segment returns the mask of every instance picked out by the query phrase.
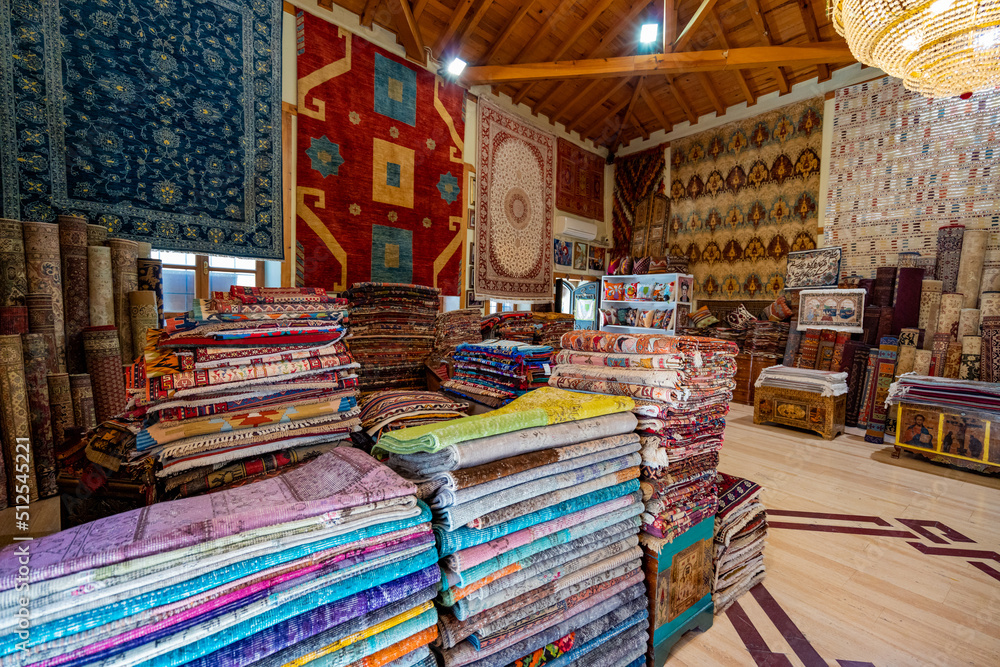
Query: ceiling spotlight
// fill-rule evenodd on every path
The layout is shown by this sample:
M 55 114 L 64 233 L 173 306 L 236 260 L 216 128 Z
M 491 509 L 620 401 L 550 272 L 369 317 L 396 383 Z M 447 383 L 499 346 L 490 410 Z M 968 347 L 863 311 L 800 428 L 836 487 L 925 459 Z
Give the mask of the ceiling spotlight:
M 447 73 L 453 76 L 458 76 L 462 73 L 468 63 L 459 58 L 453 58 L 450 62 L 447 67 Z
M 646 44 L 654 42 L 656 40 L 658 32 L 658 25 L 654 23 L 649 24 L 644 24 L 641 26 L 640 37 L 640 42 Z

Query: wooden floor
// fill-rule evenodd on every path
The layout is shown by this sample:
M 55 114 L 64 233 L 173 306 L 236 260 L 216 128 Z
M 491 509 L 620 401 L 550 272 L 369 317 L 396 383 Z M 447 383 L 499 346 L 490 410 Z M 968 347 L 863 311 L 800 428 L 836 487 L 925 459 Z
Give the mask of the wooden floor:
M 934 464 L 900 467 L 871 458 L 887 445 L 873 445 L 856 436 L 842 436 L 831 442 L 797 430 L 753 425 L 751 408 L 734 404 L 728 423 L 719 470 L 753 480 L 765 487 L 761 499 L 769 511 L 770 532 L 765 552 L 767 575 L 762 588 L 740 598 L 738 609 L 716 616 L 714 626 L 705 633 L 689 633 L 674 650 L 668 665 L 792 665 L 849 667 L 911 665 L 1000 665 L 1000 491 L 995 483 L 981 484 L 979 477 L 945 468 L 944 475 L 932 473 Z M 823 516 L 778 516 L 788 510 Z M 858 515 L 851 518 L 824 515 Z

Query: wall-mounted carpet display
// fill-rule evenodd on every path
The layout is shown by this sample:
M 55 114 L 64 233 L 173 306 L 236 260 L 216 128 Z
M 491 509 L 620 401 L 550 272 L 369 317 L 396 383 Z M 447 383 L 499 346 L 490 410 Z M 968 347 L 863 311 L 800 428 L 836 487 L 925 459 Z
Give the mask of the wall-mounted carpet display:
M 775 298 L 785 286 L 786 254 L 816 248 L 822 131 L 823 99 L 815 98 L 748 119 L 732 123 L 671 143 L 671 196 L 673 203 L 669 226 L 672 255 L 688 257 L 689 272 L 695 275 L 695 296 L 700 299 Z
M 25 296 L 28 290 L 26 272 L 22 226 L 19 221 L 0 219 L 0 335 L 20 334 L 28 332 L 27 313 L 25 305 Z
M 555 138 L 497 107 L 484 97 L 480 97 L 478 105 L 479 117 L 478 131 L 480 143 L 477 159 L 477 256 L 475 264 L 475 297 L 506 301 L 551 302 L 552 295 L 553 209 Z
M 667 224 L 670 208 L 670 201 L 665 195 L 659 192 L 655 192 L 641 200 L 635 207 L 632 228 L 631 256 L 636 259 L 636 267 L 645 262 L 650 262 L 652 257 L 664 257 L 668 251 Z M 639 274 L 639 270 L 633 269 L 634 273 Z
M 945 254 L 938 258 L 936 278 L 944 282 L 943 292 L 957 291 L 958 259 L 962 251 L 961 231 L 949 226 L 959 222 L 971 229 L 1000 228 L 1000 215 L 994 203 L 1000 198 L 1000 183 L 994 175 L 1000 164 L 1000 152 L 982 150 L 984 138 L 992 134 L 1000 108 L 1000 90 L 978 92 L 971 100 L 956 98 L 929 99 L 904 89 L 901 80 L 884 77 L 836 90 L 827 210 L 824 245 L 844 247 L 843 273 L 871 276 L 877 266 L 896 265 L 899 252 L 913 251 L 929 257 L 941 251 Z M 987 266 L 1000 269 L 1000 249 L 995 240 Z M 950 229 L 942 237 L 939 229 Z
M 0 336 L 0 435 L 4 449 L 4 458 L 7 462 L 5 485 L 7 490 L 6 499 L 13 505 L 24 505 L 23 499 L 26 494 L 32 502 L 39 499 L 35 470 L 35 460 L 30 456 L 31 424 L 20 334 Z
M 614 184 L 612 210 L 612 235 L 613 239 L 612 258 L 618 258 L 630 255 L 633 226 L 636 210 L 640 202 L 655 193 L 662 181 L 665 168 L 665 148 L 661 145 L 645 151 L 616 159 L 614 173 Z
M 841 255 L 841 247 L 789 252 L 787 258 L 787 264 L 785 276 L 785 289 L 793 289 L 823 287 L 835 287 L 839 284 Z
M 31 456 L 34 461 L 40 497 L 47 498 L 57 493 L 55 452 L 51 409 L 48 382 L 46 378 L 48 362 L 46 358 L 49 353 L 49 347 L 44 336 L 37 334 L 22 334 L 22 346 L 28 410 L 31 427 Z
M 62 268 L 67 368 L 69 372 L 76 373 L 85 371 L 85 362 L 82 346 L 82 330 L 90 325 L 89 317 L 88 256 L 87 224 L 84 218 L 72 216 L 58 216 L 58 222 Z
M 465 238 L 463 184 L 465 177 L 463 89 L 320 18 L 298 12 L 298 117 L 296 237 L 303 247 L 304 283 L 341 291 L 360 281 L 417 284 L 439 287 L 445 295 L 459 295 L 462 245 Z
M 65 324 L 59 238 L 59 230 L 56 224 L 32 222 L 22 222 L 24 238 L 27 279 L 29 293 L 43 293 L 52 296 L 51 308 L 56 348 L 56 363 L 60 372 L 66 372 Z
M 557 153 L 556 206 L 559 210 L 586 218 L 599 221 L 604 221 L 604 181 L 605 159 L 560 137 L 557 141 Z
M 0 142 L 0 181 L 4 186 L 0 215 L 6 218 L 53 222 L 58 214 L 74 212 L 104 226 L 116 237 L 155 239 L 157 248 L 271 259 L 283 258 L 281 148 L 281 3 L 246 0 L 213 1 L 193 0 L 34 0 L 23 10 L 0 12 L 0 60 L 12 67 L 0 80 L 0 135 L 10 139 Z

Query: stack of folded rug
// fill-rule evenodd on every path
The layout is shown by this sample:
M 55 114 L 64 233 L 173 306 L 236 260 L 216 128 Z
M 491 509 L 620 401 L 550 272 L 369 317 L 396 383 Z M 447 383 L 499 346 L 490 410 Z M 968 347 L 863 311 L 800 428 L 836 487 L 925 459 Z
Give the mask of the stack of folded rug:
M 439 313 L 436 317 L 434 346 L 431 356 L 432 360 L 439 363 L 449 360 L 457 347 L 464 343 L 476 343 L 482 340 L 480 329 L 481 310 L 477 308 L 469 308 Z
M 646 653 L 648 609 L 637 534 L 643 509 L 638 481 L 640 458 L 631 398 L 592 396 L 544 387 L 487 414 L 384 434 L 375 451 L 388 453 L 388 465 L 407 477 L 431 481 L 437 487 L 430 502 L 444 576 L 441 594 L 440 643 L 445 667 L 537 664 L 558 659 L 560 665 L 630 665 Z
M 715 514 L 717 502 L 715 479 L 725 422 L 734 385 L 736 345 L 728 342 L 699 337 L 615 334 L 590 331 L 575 331 L 564 335 L 550 385 L 567 389 L 635 398 L 642 453 L 642 489 L 646 504 L 642 540 L 644 545 L 657 553 L 669 542 L 703 520 Z
M 80 664 L 215 667 L 266 667 L 289 664 L 338 665 L 435 665 L 428 646 L 438 635 L 433 598 L 441 580 L 428 508 L 413 497 L 413 486 L 359 450 L 343 448 L 328 453 L 284 476 L 202 498 L 188 498 L 143 508 L 6 548 L 0 555 L 0 654 L 7 664 Z M 30 551 L 31 630 L 18 637 L 19 591 L 22 551 Z
M 348 342 L 352 354 L 360 366 L 360 387 L 362 393 L 383 389 L 426 388 L 425 362 L 432 352 L 435 338 L 435 322 L 439 307 L 440 289 L 408 284 L 380 283 L 357 283 L 345 293 L 350 302 L 350 337 Z
M 763 369 L 755 383 L 755 387 L 775 387 L 819 394 L 827 397 L 845 395 L 848 390 L 847 380 L 849 375 L 845 372 L 838 372 L 799 368 L 777 365 Z
M 572 314 L 562 313 L 537 312 L 533 314 L 533 319 L 537 326 L 535 343 L 552 347 L 558 353 L 562 336 L 574 329 L 575 320 Z
M 468 405 L 462 402 L 458 402 L 440 393 L 427 391 L 407 390 L 384 390 L 368 394 L 361 402 L 360 418 L 362 429 L 377 442 L 381 435 L 401 429 L 452 420 L 466 415 Z
M 332 449 L 359 427 L 356 366 L 344 343 L 346 309 L 343 301 L 314 288 L 232 288 L 230 293 L 197 303 L 191 317 L 168 322 L 168 328 L 148 331 L 145 353 L 128 369 L 126 385 L 130 396 L 130 411 L 98 426 L 86 441 L 86 458 L 113 471 L 128 462 L 153 460 L 161 487 L 167 497 L 186 496 L 244 483 L 275 474 Z
M 553 351 L 551 347 L 506 340 L 491 339 L 480 343 L 460 345 L 454 354 L 454 372 L 452 378 L 442 383 L 442 387 L 446 392 L 460 396 L 494 408 L 499 407 L 531 390 L 544 386 L 548 383 Z
M 483 318 L 480 323 L 481 339 L 499 338 L 498 330 L 501 325 L 508 325 L 511 320 L 530 320 L 533 314 L 529 311 L 513 311 L 509 312 L 497 312 Z
M 715 519 L 713 600 L 716 614 L 720 613 L 764 578 L 765 572 L 763 553 L 767 535 L 767 519 L 765 506 L 758 499 L 762 489 L 759 485 L 749 480 L 718 473 L 719 500 L 718 513 Z
M 530 345 L 536 342 L 538 328 L 534 318 L 534 313 L 527 312 L 525 317 L 512 317 L 504 318 L 496 327 L 494 338 L 519 342 Z

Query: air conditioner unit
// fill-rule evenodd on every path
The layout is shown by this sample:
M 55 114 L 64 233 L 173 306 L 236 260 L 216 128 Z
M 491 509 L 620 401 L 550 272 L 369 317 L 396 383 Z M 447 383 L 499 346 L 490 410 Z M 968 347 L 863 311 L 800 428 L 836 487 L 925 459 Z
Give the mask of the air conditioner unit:
M 564 236 L 576 239 L 591 241 L 597 238 L 598 227 L 595 223 L 567 216 L 560 215 L 556 217 L 555 224 L 554 234 L 558 236 Z

